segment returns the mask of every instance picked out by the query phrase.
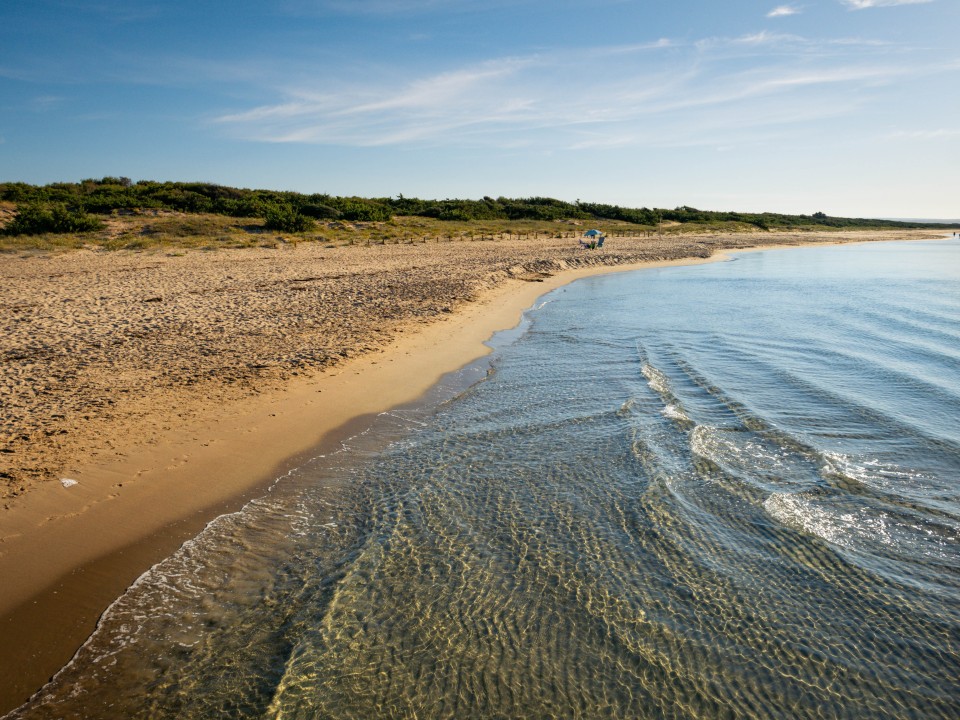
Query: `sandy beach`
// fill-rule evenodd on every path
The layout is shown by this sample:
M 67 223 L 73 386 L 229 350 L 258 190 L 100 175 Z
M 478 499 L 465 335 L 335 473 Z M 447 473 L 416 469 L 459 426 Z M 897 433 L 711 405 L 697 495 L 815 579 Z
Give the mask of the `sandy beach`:
M 756 247 L 942 237 L 943 231 L 859 231 L 831 233 L 766 233 L 611 239 L 602 250 L 583 250 L 568 238 L 331 247 L 309 244 L 214 252 L 199 251 L 30 253 L 0 255 L 2 281 L 0 349 L 0 637 L 0 714 L 22 702 L 72 656 L 108 605 L 148 567 L 169 554 L 217 515 L 238 508 L 316 448 L 339 443 L 376 413 L 417 399 L 442 376 L 483 355 L 491 333 L 510 327 L 542 293 L 588 274 L 683 262 L 707 262 L 723 251 Z

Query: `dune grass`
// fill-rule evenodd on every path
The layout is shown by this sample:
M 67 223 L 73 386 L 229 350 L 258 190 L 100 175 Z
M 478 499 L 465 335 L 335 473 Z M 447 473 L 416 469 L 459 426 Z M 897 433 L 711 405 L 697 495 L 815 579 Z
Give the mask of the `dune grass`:
M 104 216 L 104 228 L 91 232 L 10 236 L 0 235 L 0 252 L 60 252 L 83 249 L 105 251 L 213 250 L 256 247 L 275 248 L 286 244 L 321 243 L 326 246 L 492 241 L 508 238 L 542 237 L 577 238 L 587 229 L 596 226 L 612 237 L 693 234 L 709 232 L 742 232 L 757 231 L 755 227 L 736 222 L 690 223 L 666 223 L 660 228 L 618 221 L 597 222 L 586 220 L 482 220 L 454 221 L 415 216 L 400 216 L 381 222 L 318 221 L 312 230 L 299 233 L 285 233 L 266 229 L 263 218 L 239 218 L 213 214 L 192 214 L 160 210 Z M 0 223 L 13 215 L 12 208 L 0 208 Z

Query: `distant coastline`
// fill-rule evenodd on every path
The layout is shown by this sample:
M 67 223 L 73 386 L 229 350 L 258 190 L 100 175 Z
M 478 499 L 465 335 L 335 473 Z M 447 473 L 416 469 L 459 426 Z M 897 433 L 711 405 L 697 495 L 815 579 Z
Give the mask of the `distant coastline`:
M 933 219 L 911 218 L 880 218 L 882 219 L 897 222 L 936 225 L 960 226 L 960 219 Z
M 142 249 L 159 246 L 250 247 L 263 242 L 262 234 L 283 233 L 295 242 L 410 242 L 424 237 L 481 238 L 508 235 L 561 235 L 580 225 L 603 224 L 611 234 L 623 236 L 729 232 L 816 231 L 950 227 L 957 225 L 928 220 L 908 221 L 832 216 L 819 210 L 807 214 L 704 210 L 685 205 L 673 208 L 629 207 L 599 202 L 570 202 L 549 197 L 458 199 L 423 199 L 403 196 L 374 198 L 229 187 L 207 182 L 164 182 L 108 177 L 38 186 L 20 182 L 0 182 L 0 250 L 89 248 L 116 249 Z

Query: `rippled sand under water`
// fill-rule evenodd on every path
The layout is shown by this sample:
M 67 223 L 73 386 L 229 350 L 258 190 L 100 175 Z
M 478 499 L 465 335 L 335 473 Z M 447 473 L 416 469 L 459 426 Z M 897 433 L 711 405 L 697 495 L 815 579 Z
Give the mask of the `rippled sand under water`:
M 935 242 L 808 249 L 743 255 L 731 263 L 593 278 L 554 292 L 529 316 L 523 334 L 496 351 L 488 377 L 450 399 L 388 414 L 338 453 L 309 462 L 240 513 L 220 519 L 120 598 L 76 660 L 15 717 L 553 718 L 803 718 L 807 717 L 950 718 L 960 716 L 960 273 L 960 244 Z

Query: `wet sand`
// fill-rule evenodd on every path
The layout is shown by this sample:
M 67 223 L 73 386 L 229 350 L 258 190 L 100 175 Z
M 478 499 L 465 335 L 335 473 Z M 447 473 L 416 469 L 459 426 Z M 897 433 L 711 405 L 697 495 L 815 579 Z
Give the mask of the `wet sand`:
M 417 399 L 443 375 L 481 356 L 492 332 L 512 326 L 539 295 L 582 275 L 682 261 L 704 261 L 718 250 L 760 246 L 939 237 L 943 232 L 790 233 L 610 239 L 602 250 L 580 250 L 569 238 L 331 248 L 309 245 L 216 252 L 99 253 L 83 251 L 60 255 L 0 255 L 0 275 L 3 279 L 0 396 L 0 504 L 0 713 L 15 707 L 63 665 L 88 635 L 105 607 L 153 563 L 168 555 L 213 517 L 240 506 L 317 446 L 340 442 L 375 413 Z

